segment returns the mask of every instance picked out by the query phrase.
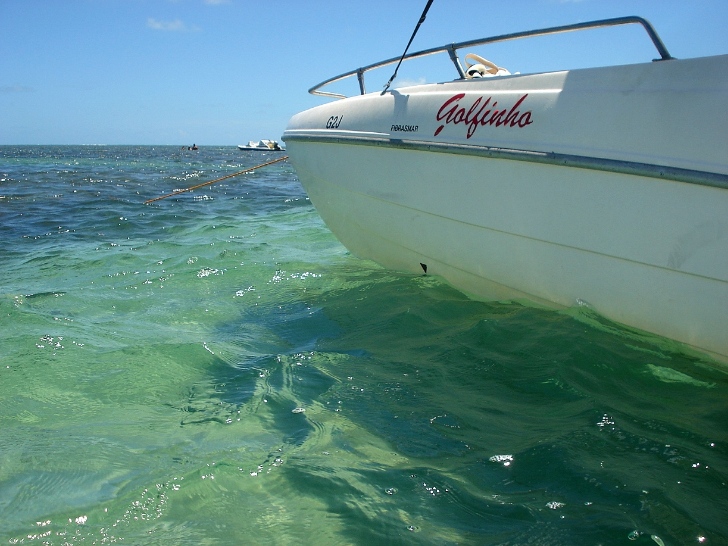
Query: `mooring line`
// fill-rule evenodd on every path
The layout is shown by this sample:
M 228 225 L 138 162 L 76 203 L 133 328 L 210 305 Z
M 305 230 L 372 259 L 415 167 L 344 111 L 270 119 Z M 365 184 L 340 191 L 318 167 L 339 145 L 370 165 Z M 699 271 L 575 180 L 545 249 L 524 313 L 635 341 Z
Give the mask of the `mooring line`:
M 385 85 L 381 95 L 384 95 L 389 88 L 395 78 L 396 78 L 399 68 L 403 61 L 406 55 L 408 50 L 414 39 L 420 27 L 425 20 L 428 12 L 434 0 L 428 0 L 420 18 L 398 63 L 393 74 L 389 80 Z
M 282 156 L 282 157 L 238 172 L 227 175 L 214 180 L 195 185 L 188 188 L 176 191 L 165 195 L 150 199 L 145 201 L 144 204 L 149 204 L 156 201 L 177 195 L 224 180 L 250 172 L 260 168 L 274 164 L 284 160 L 288 159 L 288 156 Z

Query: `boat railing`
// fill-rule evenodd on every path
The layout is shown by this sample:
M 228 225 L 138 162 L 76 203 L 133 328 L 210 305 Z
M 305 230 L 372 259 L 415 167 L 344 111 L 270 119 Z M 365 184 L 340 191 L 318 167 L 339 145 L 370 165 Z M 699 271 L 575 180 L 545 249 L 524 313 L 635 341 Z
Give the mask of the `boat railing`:
M 408 54 L 403 57 L 396 57 L 382 61 L 347 72 L 326 80 L 309 89 L 309 94 L 335 98 L 347 98 L 347 95 L 319 90 L 322 88 L 339 81 L 355 76 L 357 77 L 361 95 L 366 93 L 364 78 L 366 72 L 405 60 L 423 57 L 443 52 L 447 52 L 461 79 L 465 78 L 465 73 L 457 53 L 460 49 L 511 40 L 591 29 L 630 24 L 639 24 L 644 28 L 660 55 L 660 60 L 669 60 L 673 58 L 653 27 L 646 19 L 636 16 L 629 16 L 617 18 L 607 19 L 507 34 L 492 37 L 453 43 Z

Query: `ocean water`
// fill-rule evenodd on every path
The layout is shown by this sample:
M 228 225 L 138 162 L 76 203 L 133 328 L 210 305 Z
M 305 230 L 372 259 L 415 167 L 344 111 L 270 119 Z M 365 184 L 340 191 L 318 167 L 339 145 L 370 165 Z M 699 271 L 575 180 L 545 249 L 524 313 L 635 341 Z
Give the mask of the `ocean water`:
M 506 302 L 474 302 L 434 277 L 397 274 L 350 255 L 326 228 L 305 195 L 287 161 L 147 206 L 145 200 L 250 167 L 280 155 L 221 147 L 189 151 L 174 147 L 4 147 L 0 150 L 0 544 L 250 544 L 273 545 L 462 544 L 499 545 L 728 544 L 728 367 L 680 350 L 675 344 L 612 324 L 584 307 L 558 312 Z

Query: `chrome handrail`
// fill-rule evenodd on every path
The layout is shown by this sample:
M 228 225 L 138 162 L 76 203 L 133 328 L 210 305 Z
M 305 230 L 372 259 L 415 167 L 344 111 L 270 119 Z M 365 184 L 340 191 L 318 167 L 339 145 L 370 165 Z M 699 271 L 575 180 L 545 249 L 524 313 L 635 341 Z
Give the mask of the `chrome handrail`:
M 444 52 L 448 53 L 461 79 L 466 76 L 457 54 L 459 49 L 512 40 L 589 29 L 631 24 L 639 24 L 644 28 L 660 55 L 660 60 L 668 60 L 673 59 L 652 25 L 645 19 L 637 16 L 628 16 L 617 18 L 607 19 L 521 32 L 507 34 L 491 37 L 455 43 L 411 53 L 404 56 L 403 60 L 418 58 Z M 357 75 L 361 94 L 365 94 L 364 74 L 368 71 L 398 62 L 402 57 L 398 56 L 393 58 L 352 70 L 326 80 L 309 89 L 309 93 L 314 95 L 337 98 L 347 98 L 346 95 L 318 90 L 333 83 Z

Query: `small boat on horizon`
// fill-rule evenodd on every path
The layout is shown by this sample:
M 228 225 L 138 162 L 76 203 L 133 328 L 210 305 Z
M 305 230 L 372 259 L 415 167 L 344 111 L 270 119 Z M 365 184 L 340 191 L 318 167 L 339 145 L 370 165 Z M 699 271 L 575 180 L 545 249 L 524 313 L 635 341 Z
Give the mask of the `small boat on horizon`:
M 238 145 L 238 149 L 248 151 L 285 151 L 278 142 L 274 140 L 263 139 L 259 141 L 249 141 L 247 145 Z
M 392 269 L 415 274 L 434 274 L 475 299 L 531 302 L 562 308 L 584 305 L 610 320 L 683 343 L 722 361 L 728 361 L 728 91 L 728 55 L 679 60 L 672 57 L 649 22 L 639 17 L 622 17 L 455 43 L 393 58 L 336 76 L 312 88 L 310 93 L 338 99 L 294 115 L 283 135 L 291 162 L 311 200 L 329 228 L 352 253 Z M 459 50 L 523 38 L 629 24 L 642 25 L 657 50 L 660 59 L 636 64 L 515 75 L 472 52 L 461 61 Z M 437 53 L 447 53 L 455 68 L 453 80 L 366 93 L 364 81 L 369 70 Z M 322 90 L 325 85 L 357 77 L 361 94 L 350 97 Z

